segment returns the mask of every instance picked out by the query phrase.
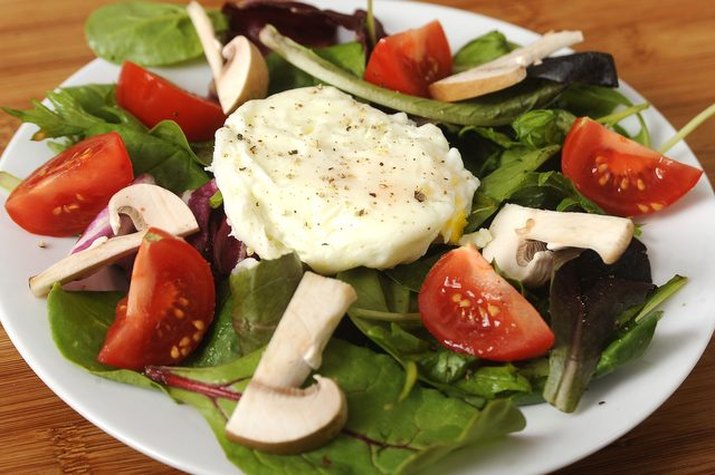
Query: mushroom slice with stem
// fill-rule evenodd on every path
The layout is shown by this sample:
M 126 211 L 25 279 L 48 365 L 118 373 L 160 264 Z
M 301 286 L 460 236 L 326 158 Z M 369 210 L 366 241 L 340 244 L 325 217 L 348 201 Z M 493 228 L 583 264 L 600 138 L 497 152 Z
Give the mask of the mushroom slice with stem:
M 187 11 L 196 31 L 213 75 L 216 93 L 224 113 L 229 114 L 246 101 L 253 99 L 262 98 L 267 94 L 269 78 L 267 65 L 261 52 L 253 43 L 244 36 L 238 35 L 223 47 L 217 38 L 210 19 L 201 5 L 193 0 L 187 7 Z
M 110 200 L 108 207 L 110 225 L 116 234 L 120 225 L 120 214 L 126 214 L 131 218 L 137 231 L 130 234 L 97 240 L 89 247 L 81 251 L 69 255 L 35 276 L 29 278 L 29 285 L 33 294 L 39 297 L 47 294 L 54 283 L 66 283 L 91 274 L 103 266 L 110 264 L 130 255 L 138 249 L 148 228 L 155 227 L 178 236 L 186 236 L 199 230 L 198 224 L 192 212 L 181 199 L 168 190 L 154 184 L 135 184 L 118 191 Z
M 215 79 L 217 94 L 224 113 L 228 114 L 248 100 L 266 97 L 268 86 L 268 69 L 262 54 L 254 44 L 244 36 L 237 36 L 224 46 L 222 53 L 226 61 L 220 76 Z
M 340 281 L 306 272 L 287 307 L 252 377 L 226 426 L 227 437 L 249 447 L 268 452 L 284 454 L 297 453 L 313 449 L 325 444 L 341 430 L 347 419 L 347 408 L 345 396 L 334 381 L 316 375 L 316 383 L 305 389 L 300 389 L 310 372 L 320 366 L 323 350 L 336 327 L 348 308 L 357 298 L 352 286 Z
M 447 77 L 431 84 L 429 90 L 432 97 L 439 100 L 452 102 L 472 98 L 503 89 L 518 83 L 526 77 L 526 68 L 560 49 L 583 41 L 582 32 L 577 31 L 548 32 L 534 43 L 517 49 L 496 59 L 462 72 Z
M 315 376 L 316 383 L 306 389 L 292 388 L 277 388 L 263 385 L 259 382 L 251 382 L 247 391 L 241 397 L 240 404 L 244 408 L 236 420 L 234 429 L 227 433 L 229 438 L 234 441 L 261 451 L 282 454 L 298 453 L 320 447 L 334 438 L 341 430 L 347 419 L 347 404 L 344 394 L 332 379 Z
M 526 286 L 537 287 L 547 282 L 550 278 L 553 267 L 559 262 L 574 256 L 584 249 L 591 249 L 598 253 L 604 263 L 609 264 L 616 262 L 627 248 L 633 236 L 634 226 L 630 219 L 610 216 L 585 213 L 551 211 L 524 207 L 513 204 L 506 204 L 495 217 L 489 229 L 493 239 L 481 250 L 485 259 L 495 264 L 509 278 L 521 281 Z

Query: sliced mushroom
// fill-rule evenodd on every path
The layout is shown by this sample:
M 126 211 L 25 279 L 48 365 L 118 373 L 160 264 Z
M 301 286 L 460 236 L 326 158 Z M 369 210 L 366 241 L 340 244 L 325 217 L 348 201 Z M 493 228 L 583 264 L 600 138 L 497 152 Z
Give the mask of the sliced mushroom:
M 305 389 L 299 389 L 310 372 L 320 366 L 323 350 L 338 323 L 357 296 L 351 286 L 341 281 L 306 272 L 278 325 L 253 375 L 226 426 L 226 437 L 253 448 L 274 453 L 297 453 L 319 447 L 328 441 L 340 431 L 347 418 L 347 408 L 344 395 L 334 381 L 316 376 L 317 383 Z
M 265 97 L 268 87 L 268 69 L 262 53 L 253 43 L 244 36 L 236 36 L 223 49 L 222 53 L 226 61 L 220 76 L 215 78 L 217 94 L 224 113 L 228 114 L 248 100 Z
M 199 227 L 192 212 L 180 198 L 164 188 L 149 184 L 135 184 L 120 190 L 109 201 L 110 225 L 116 234 L 120 225 L 120 213 L 129 215 L 137 229 L 135 233 L 95 241 L 89 248 L 69 255 L 39 274 L 29 279 L 29 285 L 33 294 L 39 297 L 47 294 L 54 283 L 65 283 L 91 274 L 103 266 L 117 261 L 135 252 L 139 247 L 148 227 L 156 227 L 178 236 L 185 236 L 198 231 Z
M 174 235 L 183 237 L 194 232 L 198 231 L 198 225 L 192 211 L 181 198 L 168 190 L 153 184 L 142 183 L 144 184 L 136 184 L 123 188 L 113 195 L 108 204 L 110 226 L 115 234 L 118 234 L 121 224 L 121 214 L 127 215 L 132 221 L 136 229 L 140 231 L 152 227 L 156 227 Z
M 241 409 L 237 409 L 232 419 L 236 421 L 233 426 L 227 426 L 227 435 L 231 440 L 261 451 L 280 454 L 293 454 L 318 448 L 332 440 L 341 430 L 347 419 L 347 404 L 344 394 L 332 379 L 315 376 L 316 383 L 306 389 L 290 388 L 276 388 L 252 382 L 249 386 L 250 390 L 244 392 L 239 402 Z
M 598 253 L 606 265 L 617 261 L 629 245 L 633 235 L 634 226 L 631 220 L 624 218 L 584 213 L 559 212 L 529 208 L 507 203 L 495 217 L 489 229 L 493 238 L 481 251 L 486 260 L 496 264 L 501 271 L 510 278 L 521 281 L 524 285 L 535 287 L 542 285 L 549 280 L 554 265 L 561 259 L 570 258 L 584 249 L 591 249 Z
M 549 32 L 535 42 L 525 47 L 519 48 L 501 57 L 463 72 L 456 74 L 435 82 L 429 86 L 430 93 L 433 98 L 444 101 L 455 101 L 477 97 L 481 95 L 503 89 L 522 81 L 526 76 L 526 67 L 533 64 L 564 47 L 583 41 L 583 34 L 579 31 Z
M 268 87 L 268 69 L 263 55 L 253 43 L 244 36 L 238 36 L 222 47 L 216 36 L 210 20 L 205 11 L 198 2 L 192 1 L 187 7 L 187 11 L 199 37 L 214 78 L 216 93 L 224 113 L 229 114 L 244 102 L 253 99 L 265 97 Z
M 197 1 L 193 0 L 186 7 L 189 17 L 196 31 L 212 74 L 215 78 L 221 75 L 224 61 L 222 54 L 222 44 L 216 36 L 213 26 L 209 17 L 201 5 Z
M 493 92 L 505 89 L 526 79 L 527 71 L 525 66 L 518 64 L 510 64 L 492 65 L 488 63 L 477 68 L 464 72 L 464 76 L 454 76 L 432 83 L 429 87 L 430 95 L 435 99 L 448 102 L 477 97 Z

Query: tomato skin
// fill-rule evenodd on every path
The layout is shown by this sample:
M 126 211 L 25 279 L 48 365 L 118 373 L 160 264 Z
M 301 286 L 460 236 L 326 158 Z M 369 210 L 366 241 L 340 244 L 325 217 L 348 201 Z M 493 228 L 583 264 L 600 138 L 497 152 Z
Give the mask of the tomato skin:
M 566 137 L 562 154 L 562 171 L 582 194 L 597 204 L 609 214 L 627 217 L 653 213 L 675 202 L 695 186 L 702 174 L 702 170 L 670 159 L 653 150 L 623 136 L 584 116 L 574 123 Z
M 215 308 L 215 293 L 214 282 L 210 267 L 197 250 L 183 240 L 156 228 L 151 228 L 147 233 L 137 254 L 132 274 L 128 296 L 117 304 L 115 322 L 110 326 L 103 346 L 98 356 L 98 361 L 111 366 L 139 371 L 149 365 L 167 365 L 180 363 L 198 346 L 212 321 Z
M 129 61 L 125 61 L 122 66 L 116 90 L 117 103 L 136 117 L 149 128 L 153 127 L 163 120 L 173 120 L 179 125 L 189 141 L 205 141 L 213 139 L 215 131 L 223 125 L 226 117 L 218 103 L 191 93 L 182 89 L 169 81 Z
M 378 42 L 370 56 L 364 76 L 364 80 L 380 86 L 414 96 L 429 97 L 428 85 L 445 77 L 452 73 L 452 57 L 450 47 L 441 24 L 435 20 L 420 28 L 408 30 L 383 38 Z
M 554 334 L 531 304 L 490 266 L 474 246 L 463 246 L 447 253 L 439 259 L 427 275 L 418 297 L 418 304 L 424 325 L 431 334 L 446 347 L 458 352 L 470 354 L 489 361 L 517 361 L 541 356 L 551 348 L 554 342 Z
M 27 231 L 35 234 L 60 237 L 72 236 L 81 233 L 87 226 L 106 205 L 113 194 L 131 183 L 134 178 L 132 164 L 121 137 L 115 131 L 105 134 L 94 136 L 76 144 L 51 159 L 32 173 L 11 192 L 5 204 L 6 210 L 15 223 Z

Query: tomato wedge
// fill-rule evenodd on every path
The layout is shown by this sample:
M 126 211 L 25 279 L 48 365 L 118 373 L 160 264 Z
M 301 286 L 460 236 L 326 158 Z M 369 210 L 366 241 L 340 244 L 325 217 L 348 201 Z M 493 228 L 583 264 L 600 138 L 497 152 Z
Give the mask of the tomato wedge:
M 98 359 L 101 363 L 120 368 L 140 370 L 149 365 L 165 365 L 180 363 L 198 346 L 212 321 L 215 307 L 215 294 L 214 281 L 209 265 L 196 249 L 181 239 L 152 227 L 146 234 L 137 254 L 132 274 L 128 296 L 119 302 L 116 308 L 116 319 L 109 329 Z
M 188 92 L 165 79 L 131 62 L 125 61 L 122 66 L 116 90 L 117 103 L 122 107 L 130 112 L 148 127 L 153 127 L 163 120 L 173 120 L 179 125 L 189 141 L 205 141 L 213 139 L 215 131 L 223 125 L 226 117 L 218 103 Z
M 562 171 L 582 194 L 597 204 L 607 213 L 626 217 L 648 214 L 658 211 L 678 200 L 694 187 L 703 173 L 700 169 L 666 158 L 661 154 L 625 137 L 584 116 L 574 123 L 566 137 L 562 154 Z
M 455 351 L 469 354 L 491 361 L 514 361 L 537 357 L 547 352 L 554 343 L 554 334 L 532 305 L 491 267 L 474 246 L 465 246 L 451 251 L 440 258 L 427 275 L 418 297 L 418 304 L 424 326 L 438 340 L 445 346 Z
M 42 235 L 63 237 L 81 233 L 87 226 L 106 205 L 113 194 L 131 183 L 134 177 L 131 161 L 121 137 L 115 131 L 105 134 L 94 136 L 76 144 L 59 154 L 37 169 L 12 191 L 5 204 L 5 208 L 13 221 L 28 232 Z
M 381 39 L 374 48 L 369 59 L 364 76 L 365 80 L 383 87 L 415 96 L 429 97 L 428 85 L 434 82 L 452 74 L 452 57 L 450 47 L 441 24 L 435 20 L 420 28 L 407 30 Z

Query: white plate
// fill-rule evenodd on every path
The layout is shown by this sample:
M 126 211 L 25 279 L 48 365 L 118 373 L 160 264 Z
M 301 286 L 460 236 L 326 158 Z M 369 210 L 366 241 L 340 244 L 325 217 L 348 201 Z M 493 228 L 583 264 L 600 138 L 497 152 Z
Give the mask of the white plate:
M 516 474 L 543 473 L 562 467 L 595 452 L 636 426 L 658 408 L 679 386 L 697 362 L 711 336 L 715 323 L 715 274 L 710 269 L 715 253 L 711 243 L 715 241 L 715 200 L 708 180 L 704 176 L 694 190 L 677 204 L 647 221 L 642 237 L 650 251 L 655 283 L 663 283 L 676 273 L 688 276 L 691 282 L 667 304 L 653 343 L 643 358 L 603 380 L 594 383 L 575 414 L 565 415 L 544 404 L 523 408 L 528 422 L 526 430 L 506 439 L 455 453 L 439 464 L 439 474 Z M 62 358 L 51 339 L 44 300 L 33 298 L 27 288 L 27 278 L 63 256 L 71 245 L 71 240 L 42 238 L 25 233 L 0 213 L 0 319 L 16 348 L 41 379 L 61 398 L 91 422 L 118 439 L 153 458 L 190 473 L 235 474 L 239 471 L 226 458 L 201 415 L 189 407 L 179 406 L 161 394 L 108 381 L 90 375 Z M 376 2 L 376 13 L 390 32 L 417 26 L 437 18 L 441 21 L 454 48 L 478 35 L 497 28 L 518 43 L 534 41 L 535 34 L 503 22 L 454 9 L 414 3 Z M 35 127 L 23 125 L 7 147 L 0 168 L 22 177 L 51 156 L 45 144 L 29 141 Z M 114 82 L 119 68 L 97 59 L 73 75 L 65 85 Z M 160 71 L 186 87 L 202 93 L 209 78 L 205 67 L 193 67 Z M 652 109 L 645 114 L 657 145 L 675 133 L 663 116 Z M 692 153 L 683 142 L 672 149 L 670 156 L 692 165 L 699 165 Z M 362 0 L 335 2 L 322 1 L 321 5 L 346 12 L 365 5 Z M 644 99 L 626 85 L 621 89 L 636 103 Z M 41 240 L 49 245 L 44 249 L 37 247 Z

